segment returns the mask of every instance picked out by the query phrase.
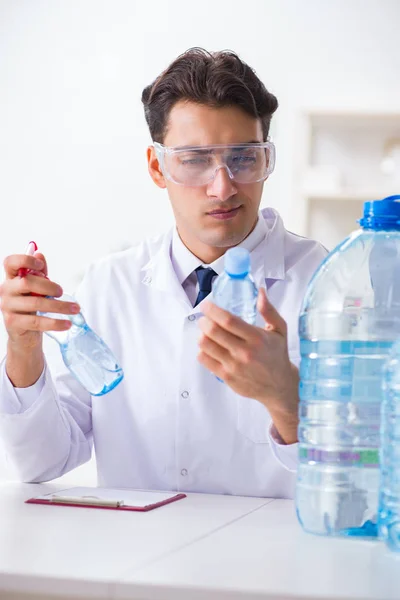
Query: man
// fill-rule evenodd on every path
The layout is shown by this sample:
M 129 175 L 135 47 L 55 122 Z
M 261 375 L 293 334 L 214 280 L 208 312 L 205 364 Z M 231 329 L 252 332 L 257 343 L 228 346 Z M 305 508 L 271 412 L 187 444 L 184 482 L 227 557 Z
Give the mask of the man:
M 9 455 L 23 481 L 41 481 L 55 478 L 90 459 L 93 441 L 96 453 L 99 485 L 279 497 L 292 496 L 297 456 L 298 364 L 299 360 L 297 320 L 307 283 L 326 253 L 320 245 L 286 231 L 278 214 L 273 209 L 259 210 L 263 186 L 274 166 L 274 147 L 268 139 L 269 123 L 278 103 L 250 68 L 231 52 L 210 53 L 194 48 L 176 59 L 143 93 L 142 98 L 153 144 L 147 150 L 149 173 L 157 186 L 167 189 L 177 226 L 164 235 L 102 260 L 89 269 L 76 297 L 89 323 L 109 344 L 126 373 L 123 382 L 106 396 L 92 398 L 64 367 L 49 368 L 42 350 L 42 331 L 68 329 L 71 323 L 37 316 L 36 311 L 70 314 L 79 311 L 79 306 L 57 300 L 62 291 L 55 282 L 31 275 L 19 279 L 19 268 L 37 269 L 47 273 L 45 256 L 10 256 L 5 260 L 6 279 L 1 290 L 2 309 L 9 337 L 6 358 L 2 366 L 0 394 L 0 433 Z M 258 323 L 253 327 L 207 301 L 213 276 L 222 273 L 225 250 L 238 244 L 251 252 L 253 277 L 260 290 L 258 301 Z

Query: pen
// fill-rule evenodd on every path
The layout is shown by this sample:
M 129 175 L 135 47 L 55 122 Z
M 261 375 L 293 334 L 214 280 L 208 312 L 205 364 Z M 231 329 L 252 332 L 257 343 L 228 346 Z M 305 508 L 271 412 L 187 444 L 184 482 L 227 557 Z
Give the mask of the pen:
M 95 496 L 90 496 L 76 497 L 72 496 L 52 495 L 50 500 L 55 503 L 72 504 L 90 505 L 95 506 L 114 507 L 119 508 L 117 507 L 123 506 L 124 502 L 122 501 L 111 499 L 102 499 Z

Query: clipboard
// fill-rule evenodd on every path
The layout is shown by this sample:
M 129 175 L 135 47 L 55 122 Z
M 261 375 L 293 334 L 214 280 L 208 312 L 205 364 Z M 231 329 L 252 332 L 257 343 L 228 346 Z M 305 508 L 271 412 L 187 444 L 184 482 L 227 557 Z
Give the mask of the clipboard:
M 179 500 L 185 498 L 187 494 L 181 493 L 124 489 L 118 489 L 94 487 L 93 488 L 79 487 L 65 489 L 28 499 L 24 503 L 31 504 L 93 508 L 111 510 L 146 512 Z

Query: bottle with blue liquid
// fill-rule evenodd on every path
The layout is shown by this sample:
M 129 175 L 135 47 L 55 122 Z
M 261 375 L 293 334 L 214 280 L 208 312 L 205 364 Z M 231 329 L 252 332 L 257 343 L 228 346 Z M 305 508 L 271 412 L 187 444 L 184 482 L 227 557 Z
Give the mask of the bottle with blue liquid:
M 100 337 L 90 328 L 81 312 L 76 315 L 66 315 L 55 313 L 37 313 L 43 316 L 64 320 L 68 318 L 72 324 L 69 330 L 63 331 L 45 331 L 51 338 L 58 342 L 63 361 L 72 374 L 92 396 L 101 396 L 111 391 L 122 381 L 124 374 L 110 349 Z M 75 302 L 74 298 L 64 293 L 58 300 Z
M 215 280 L 212 291 L 212 300 L 215 304 L 224 309 L 241 318 L 249 324 L 255 324 L 257 311 L 256 306 L 258 292 L 250 271 L 251 271 L 250 254 L 245 248 L 235 247 L 230 249 L 225 253 L 224 264 L 224 272 Z
M 384 395 L 381 418 L 381 453 L 380 457 L 381 469 L 379 504 L 379 535 L 386 543 L 389 548 L 395 552 L 400 552 L 400 340 L 393 347 L 385 368 L 384 387 Z
M 364 217 L 360 221 L 361 229 L 353 233 L 331 252 L 319 268 L 310 283 L 304 300 L 299 323 L 301 349 L 299 427 L 299 463 L 296 496 L 296 505 L 298 518 L 304 529 L 314 534 L 375 537 L 378 531 L 378 513 L 380 417 L 383 394 L 383 368 L 395 340 L 400 337 L 400 196 L 393 196 L 386 199 L 364 203 Z
M 235 247 L 230 249 L 225 253 L 224 260 L 224 272 L 215 280 L 212 290 L 212 301 L 221 308 L 228 311 L 241 318 L 249 324 L 255 324 L 257 312 L 256 306 L 258 293 L 257 288 L 251 275 L 251 267 L 250 254 L 245 248 Z M 217 377 L 218 380 L 222 382 L 221 378 Z

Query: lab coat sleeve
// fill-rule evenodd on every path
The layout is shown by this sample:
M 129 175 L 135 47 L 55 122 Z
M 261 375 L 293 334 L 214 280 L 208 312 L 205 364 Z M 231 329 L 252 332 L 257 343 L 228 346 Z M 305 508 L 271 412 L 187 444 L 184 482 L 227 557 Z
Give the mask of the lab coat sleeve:
M 0 435 L 6 456 L 6 462 L 10 462 L 18 478 L 26 482 L 38 482 L 51 480 L 62 475 L 90 459 L 92 448 L 92 419 L 91 396 L 71 374 L 64 364 L 56 342 L 44 335 L 44 344 L 46 360 L 45 368 L 38 381 L 31 388 L 15 389 L 7 376 L 4 359 L 0 369 Z M 91 289 L 90 278 L 87 274 L 75 296 L 85 316 Z
M 27 388 L 15 388 L 11 383 L 6 373 L 5 366 L 6 359 L 4 359 L 1 364 L 1 376 L 0 381 L 5 383 L 7 393 L 0 394 L 0 411 L 10 414 L 21 412 L 25 412 L 31 406 L 42 391 L 45 381 L 45 368 L 44 368 L 40 377 L 35 384 Z
M 269 439 L 272 452 L 274 456 L 284 468 L 294 473 L 297 469 L 298 463 L 298 443 L 289 444 L 285 444 L 274 425 L 272 424 L 269 429 Z

